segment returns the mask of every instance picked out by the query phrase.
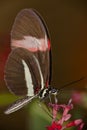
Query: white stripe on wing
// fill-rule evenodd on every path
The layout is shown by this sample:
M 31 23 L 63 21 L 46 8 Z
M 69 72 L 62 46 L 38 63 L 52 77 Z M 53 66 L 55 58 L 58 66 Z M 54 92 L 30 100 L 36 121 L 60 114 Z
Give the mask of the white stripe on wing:
M 28 66 L 24 60 L 22 60 L 22 61 L 24 68 L 25 78 L 27 89 L 28 89 L 27 96 L 34 96 L 34 88 L 31 75 L 30 71 Z

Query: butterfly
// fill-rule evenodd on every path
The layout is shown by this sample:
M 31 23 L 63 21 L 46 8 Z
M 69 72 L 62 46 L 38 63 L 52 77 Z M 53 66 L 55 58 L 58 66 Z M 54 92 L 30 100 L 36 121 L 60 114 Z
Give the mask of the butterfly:
M 47 27 L 43 19 L 37 11 L 33 9 L 24 9 L 20 11 L 17 16 L 12 27 L 11 34 L 11 51 L 6 62 L 4 74 L 4 78 L 7 86 L 10 91 L 14 94 L 19 96 L 23 96 L 24 97 L 16 101 L 12 104 L 6 109 L 5 114 L 9 114 L 18 110 L 33 100 L 33 99 L 39 97 L 41 101 L 42 100 L 47 97 L 50 95 L 48 94 L 56 94 L 57 92 L 57 90 L 51 87 L 50 83 L 51 79 L 51 44 L 49 35 Z

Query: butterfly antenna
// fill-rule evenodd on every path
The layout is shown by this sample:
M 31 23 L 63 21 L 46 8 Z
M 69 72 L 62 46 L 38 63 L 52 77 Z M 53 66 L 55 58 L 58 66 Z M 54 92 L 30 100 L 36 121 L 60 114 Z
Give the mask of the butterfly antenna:
M 85 79 L 87 77 L 81 77 L 80 79 L 70 82 L 60 87 L 59 91 L 63 90 L 63 88 L 67 87 L 73 84 L 75 84 Z

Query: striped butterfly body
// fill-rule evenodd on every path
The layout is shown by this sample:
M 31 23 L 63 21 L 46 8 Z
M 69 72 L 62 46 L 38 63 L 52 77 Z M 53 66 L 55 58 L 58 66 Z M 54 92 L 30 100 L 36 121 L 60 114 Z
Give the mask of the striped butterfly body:
M 11 53 L 10 53 L 6 63 L 4 76 L 6 84 L 11 92 L 17 95 L 24 96 L 22 97 L 24 98 L 20 99 L 9 106 L 5 112 L 5 114 L 9 114 L 21 108 L 28 103 L 34 98 L 39 96 L 40 99 L 43 99 L 51 93 L 55 93 L 57 91 L 56 90 L 51 88 L 50 85 L 50 81 L 51 57 L 50 41 L 48 32 L 45 24 L 42 18 L 41 17 L 35 10 L 31 9 L 24 9 L 18 14 L 15 20 L 14 24 L 12 28 L 11 35 L 11 49 L 12 49 Z

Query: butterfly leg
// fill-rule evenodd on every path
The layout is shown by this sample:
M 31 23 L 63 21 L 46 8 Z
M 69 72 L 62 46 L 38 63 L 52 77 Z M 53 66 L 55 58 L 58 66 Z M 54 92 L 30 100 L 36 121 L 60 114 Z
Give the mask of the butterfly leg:
M 47 114 L 51 119 L 52 117 L 52 115 L 48 107 L 45 107 L 45 106 L 41 104 L 42 103 L 38 101 L 38 104 L 41 109 L 46 113 L 47 113 Z
M 54 95 L 55 104 L 57 104 L 58 103 L 57 94 Z

